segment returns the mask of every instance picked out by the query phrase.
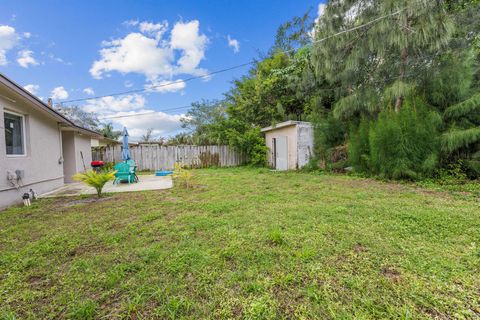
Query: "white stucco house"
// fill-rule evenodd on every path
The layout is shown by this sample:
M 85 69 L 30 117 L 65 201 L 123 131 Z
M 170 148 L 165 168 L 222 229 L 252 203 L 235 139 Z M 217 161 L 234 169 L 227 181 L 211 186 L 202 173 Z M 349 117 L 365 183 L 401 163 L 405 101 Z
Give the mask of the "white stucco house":
M 105 137 L 97 138 L 93 138 L 92 136 L 91 142 L 91 146 L 92 148 L 105 147 L 115 145 L 120 145 L 123 143 L 120 141 L 116 140 Z
M 45 103 L 5 76 L 0 73 L 0 209 L 21 201 L 22 195 L 32 189 L 39 194 L 50 191 L 72 181 L 72 175 L 90 168 L 91 156 L 91 138 L 101 139 L 101 134 L 78 126 Z
M 304 167 L 309 161 L 313 155 L 314 139 L 314 133 L 312 124 L 308 122 L 291 120 L 261 129 L 265 136 L 265 143 L 269 150 L 268 155 L 268 161 L 270 166 L 277 170 L 295 170 Z

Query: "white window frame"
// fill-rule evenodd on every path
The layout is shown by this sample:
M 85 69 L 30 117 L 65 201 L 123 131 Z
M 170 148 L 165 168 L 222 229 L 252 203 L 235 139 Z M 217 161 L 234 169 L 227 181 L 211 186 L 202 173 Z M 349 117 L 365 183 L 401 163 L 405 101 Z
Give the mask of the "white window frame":
M 5 109 L 3 110 L 4 116 L 4 118 L 6 113 L 21 117 L 22 121 L 22 134 L 23 150 L 23 154 L 9 154 L 5 153 L 7 158 L 12 158 L 27 157 L 27 153 L 26 136 L 26 126 L 25 115 Z M 7 128 L 3 129 L 6 130 L 6 129 Z

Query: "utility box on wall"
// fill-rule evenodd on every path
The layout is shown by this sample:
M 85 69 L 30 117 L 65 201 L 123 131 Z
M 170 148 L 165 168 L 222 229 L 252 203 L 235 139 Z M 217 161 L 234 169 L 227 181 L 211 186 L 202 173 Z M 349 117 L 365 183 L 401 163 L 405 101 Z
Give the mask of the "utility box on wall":
M 18 179 L 23 179 L 25 176 L 25 172 L 26 171 L 17 169 L 16 171 L 15 169 L 15 173 Z
M 286 121 L 260 130 L 265 134 L 265 142 L 269 150 L 268 157 L 268 161 L 271 167 L 277 170 L 295 170 L 304 167 L 310 160 L 313 154 L 314 138 L 313 126 L 309 122 L 297 121 Z

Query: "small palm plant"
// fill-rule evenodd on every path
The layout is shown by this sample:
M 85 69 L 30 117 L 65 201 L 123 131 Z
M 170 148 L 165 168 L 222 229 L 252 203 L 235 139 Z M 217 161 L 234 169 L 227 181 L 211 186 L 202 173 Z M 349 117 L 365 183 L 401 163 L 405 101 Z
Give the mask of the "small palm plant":
M 102 172 L 98 173 L 92 170 L 89 170 L 83 173 L 78 173 L 73 176 L 73 180 L 82 182 L 90 186 L 95 188 L 97 192 L 97 196 L 100 197 L 102 196 L 102 190 L 105 184 L 109 181 L 113 180 L 115 177 L 115 172 Z

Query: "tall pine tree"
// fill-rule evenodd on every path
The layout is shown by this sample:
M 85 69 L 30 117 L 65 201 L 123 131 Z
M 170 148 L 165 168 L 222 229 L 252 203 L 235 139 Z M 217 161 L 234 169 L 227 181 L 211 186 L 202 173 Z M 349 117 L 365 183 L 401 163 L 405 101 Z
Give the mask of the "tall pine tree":
M 431 59 L 431 55 L 447 45 L 454 30 L 452 19 L 447 14 L 443 1 L 417 0 L 336 0 L 329 3 L 323 16 L 319 19 L 315 31 L 316 42 L 314 46 L 313 57 L 317 73 L 325 75 L 331 83 L 341 83 L 337 91 L 338 100 L 335 105 L 335 116 L 342 118 L 349 118 L 360 114 L 375 115 L 384 107 L 391 106 L 398 112 L 402 106 L 405 97 L 411 95 L 417 89 L 418 83 L 417 79 L 419 67 L 419 62 L 427 66 Z M 354 28 L 358 29 L 332 37 L 329 36 Z

